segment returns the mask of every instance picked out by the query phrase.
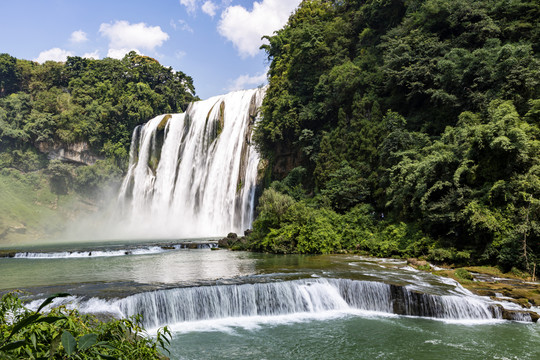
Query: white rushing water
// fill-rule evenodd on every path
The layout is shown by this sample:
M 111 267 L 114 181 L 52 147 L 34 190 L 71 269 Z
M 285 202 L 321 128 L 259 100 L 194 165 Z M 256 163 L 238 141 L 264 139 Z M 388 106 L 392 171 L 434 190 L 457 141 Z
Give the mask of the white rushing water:
M 456 295 L 434 295 L 412 291 L 406 286 L 389 285 L 381 282 L 319 278 L 263 283 L 188 287 L 144 292 L 118 299 L 107 300 L 95 298 L 85 299 L 71 298 L 72 304 L 83 312 L 96 313 L 106 313 L 118 317 L 126 317 L 136 314 L 143 314 L 145 328 L 154 329 L 167 325 L 212 321 L 230 321 L 236 323 L 251 319 L 257 321 L 270 321 L 275 318 L 279 321 L 289 318 L 326 316 L 330 314 L 349 314 L 356 315 L 360 312 L 369 312 L 385 316 L 392 315 L 402 315 L 472 323 L 500 321 L 503 315 L 495 302 L 483 297 Z M 531 321 L 525 314 L 518 314 L 514 320 Z M 35 301 L 32 306 L 37 307 L 40 301 Z
M 214 242 L 195 243 L 191 242 L 184 242 L 186 243 L 173 244 L 169 244 L 162 246 L 148 246 L 130 247 L 115 249 L 91 250 L 60 251 L 40 252 L 18 252 L 12 255 L 14 258 L 23 259 L 52 259 L 75 258 L 104 257 L 113 257 L 133 255 L 148 255 L 183 249 L 208 249 L 217 248 L 218 244 Z
M 494 312 L 490 303 L 475 297 L 446 295 L 440 296 L 409 291 L 407 287 L 390 285 L 378 282 L 320 278 L 312 280 L 300 280 L 266 283 L 234 285 L 207 286 L 156 291 L 137 294 L 114 302 L 114 307 L 124 316 L 142 313 L 146 327 L 154 328 L 168 324 L 216 319 L 245 317 L 291 315 L 302 313 L 319 314 L 326 311 L 353 312 L 359 310 L 390 314 L 396 314 L 454 320 L 487 320 L 501 317 Z
M 230 232 L 240 233 L 251 226 L 252 221 L 259 157 L 251 143 L 251 135 L 265 91 L 263 88 L 235 92 L 192 103 L 184 114 L 160 115 L 134 131 L 130 153 L 130 163 L 128 173 L 124 180 L 119 197 L 124 209 L 124 216 L 128 219 L 125 227 L 137 236 L 187 237 L 222 236 Z

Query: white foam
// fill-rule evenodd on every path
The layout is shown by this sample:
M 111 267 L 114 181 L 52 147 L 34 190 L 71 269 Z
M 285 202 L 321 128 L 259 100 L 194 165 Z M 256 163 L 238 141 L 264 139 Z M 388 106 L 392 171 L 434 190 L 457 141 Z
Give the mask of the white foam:
M 152 246 L 150 247 L 146 247 L 129 249 L 107 250 L 83 251 L 73 251 L 51 252 L 21 252 L 15 254 L 14 258 L 41 259 L 58 259 L 102 257 L 114 257 L 130 255 L 147 255 L 160 253 L 168 251 L 158 246 Z
M 207 332 L 219 332 L 234 333 L 235 329 L 256 330 L 264 326 L 272 326 L 285 325 L 315 321 L 327 321 L 347 317 L 354 316 L 366 318 L 394 318 L 398 315 L 381 312 L 369 311 L 354 309 L 350 309 L 344 310 L 333 310 L 314 313 L 308 312 L 271 316 L 230 317 L 221 319 L 194 321 L 190 322 L 181 322 L 168 325 L 169 329 L 176 333 Z M 159 328 L 153 328 L 149 330 L 149 334 L 155 334 Z

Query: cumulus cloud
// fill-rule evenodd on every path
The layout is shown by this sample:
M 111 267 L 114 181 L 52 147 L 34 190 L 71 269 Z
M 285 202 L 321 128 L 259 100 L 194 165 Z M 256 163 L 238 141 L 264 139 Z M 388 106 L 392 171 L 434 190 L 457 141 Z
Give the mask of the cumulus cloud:
M 216 4 L 211 1 L 206 1 L 202 6 L 201 8 L 203 12 L 212 17 L 214 17 L 216 14 L 218 7 Z
M 73 56 L 73 53 L 69 51 L 63 49 L 57 48 L 52 48 L 52 49 L 44 51 L 42 51 L 39 55 L 34 61 L 36 61 L 39 63 L 43 63 L 50 60 L 55 61 L 61 62 L 65 62 L 66 61 L 68 56 Z
M 244 89 L 253 88 L 267 82 L 266 70 L 265 72 L 253 76 L 247 75 L 249 74 L 242 75 L 237 78 L 231 82 L 229 86 L 226 90 L 229 91 L 243 90 Z
M 139 49 L 151 51 L 160 46 L 169 38 L 169 35 L 163 31 L 160 26 L 149 26 L 144 23 L 131 24 L 126 21 L 116 21 L 114 24 L 106 23 L 101 24 L 99 31 L 101 35 L 109 39 L 109 48 L 108 57 L 120 58 L 128 52 L 133 50 L 139 52 Z
M 75 43 L 82 43 L 87 41 L 88 40 L 87 35 L 84 31 L 80 30 L 73 32 L 70 37 L 70 42 Z
M 262 2 L 254 2 L 252 11 L 249 11 L 240 5 L 230 6 L 222 13 L 218 28 L 220 34 L 232 42 L 239 52 L 242 57 L 255 56 L 258 52 L 260 47 L 264 42 L 260 39 L 264 35 L 272 35 L 273 32 L 284 26 L 292 12 L 296 9 L 301 0 L 262 0 Z

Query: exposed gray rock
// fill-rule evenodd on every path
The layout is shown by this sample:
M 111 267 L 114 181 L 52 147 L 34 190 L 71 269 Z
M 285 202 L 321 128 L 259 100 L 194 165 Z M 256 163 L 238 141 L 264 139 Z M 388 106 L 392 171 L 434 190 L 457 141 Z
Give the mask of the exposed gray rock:
M 47 154 L 50 160 L 57 160 L 69 161 L 87 165 L 93 165 L 98 160 L 104 159 L 102 157 L 98 156 L 91 151 L 88 143 L 84 142 L 79 142 L 71 144 L 66 144 L 56 143 L 52 144 L 45 142 L 40 142 L 35 145 L 40 151 Z

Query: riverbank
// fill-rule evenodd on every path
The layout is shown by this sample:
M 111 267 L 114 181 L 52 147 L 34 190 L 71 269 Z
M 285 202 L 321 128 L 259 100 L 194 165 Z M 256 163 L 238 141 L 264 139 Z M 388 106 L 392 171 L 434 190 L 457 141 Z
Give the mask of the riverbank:
M 515 270 L 504 274 L 499 268 L 491 266 L 471 266 L 455 268 L 447 267 L 440 267 L 418 259 L 408 259 L 407 263 L 411 266 L 419 270 L 427 271 L 436 275 L 452 278 L 460 283 L 463 287 L 477 295 L 483 296 L 487 296 L 496 301 L 508 301 L 513 302 L 527 309 L 540 306 L 540 283 L 527 278 L 525 274 Z M 538 313 L 535 318 L 538 320 Z

